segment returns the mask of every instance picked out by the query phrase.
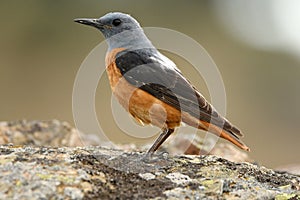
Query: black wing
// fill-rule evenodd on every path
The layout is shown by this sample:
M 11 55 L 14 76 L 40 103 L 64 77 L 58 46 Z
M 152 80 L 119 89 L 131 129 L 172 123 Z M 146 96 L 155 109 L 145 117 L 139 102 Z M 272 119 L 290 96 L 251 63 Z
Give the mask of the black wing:
M 180 71 L 173 67 L 168 66 L 168 64 L 161 59 L 155 49 L 140 49 L 142 50 L 126 51 L 122 51 L 116 55 L 116 64 L 125 79 L 132 85 L 145 91 L 159 99 L 165 103 L 169 104 L 177 109 L 188 113 L 194 117 L 203 121 L 211 123 L 233 134 L 237 138 L 242 135 L 239 130 L 231 125 L 227 120 L 220 116 L 206 100 L 189 82 L 186 78 L 184 78 Z

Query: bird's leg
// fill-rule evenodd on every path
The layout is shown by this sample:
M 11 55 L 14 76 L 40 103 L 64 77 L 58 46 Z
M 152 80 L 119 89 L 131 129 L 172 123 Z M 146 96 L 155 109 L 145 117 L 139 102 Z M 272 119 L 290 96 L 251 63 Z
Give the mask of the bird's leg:
M 172 129 L 164 128 L 163 131 L 155 141 L 154 143 L 149 150 L 148 149 L 147 155 L 152 155 L 161 145 L 174 131 L 174 129 Z

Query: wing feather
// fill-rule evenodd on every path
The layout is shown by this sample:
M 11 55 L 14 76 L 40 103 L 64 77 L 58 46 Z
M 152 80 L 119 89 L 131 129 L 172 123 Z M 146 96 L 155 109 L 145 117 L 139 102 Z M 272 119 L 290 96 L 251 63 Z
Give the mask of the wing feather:
M 237 139 L 242 136 L 241 132 L 223 117 L 219 115 L 213 107 L 200 93 L 181 73 L 175 66 L 170 66 L 169 62 L 164 61 L 168 58 L 161 59 L 162 55 L 157 53 L 156 49 L 141 49 L 143 50 L 123 51 L 117 54 L 116 59 L 116 64 L 125 79 L 131 84 L 149 93 L 164 102 L 176 108 L 177 109 L 188 113 L 199 120 L 213 124 L 229 133 Z

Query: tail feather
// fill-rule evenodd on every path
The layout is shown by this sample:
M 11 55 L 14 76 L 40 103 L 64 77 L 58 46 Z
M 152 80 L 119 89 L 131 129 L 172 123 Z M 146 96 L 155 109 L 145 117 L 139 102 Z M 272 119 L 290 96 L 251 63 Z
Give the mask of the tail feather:
M 250 148 L 243 143 L 240 139 L 239 136 L 241 137 L 243 136 L 239 129 L 233 126 L 230 126 L 233 128 L 229 129 L 227 128 L 229 127 L 224 127 L 224 129 L 221 128 L 213 124 L 207 122 L 201 121 L 202 124 L 207 128 L 206 130 L 211 132 L 231 142 L 240 148 L 247 151 L 250 151 Z M 202 127 L 198 127 L 202 129 L 204 128 Z M 226 128 L 228 129 L 225 129 Z
M 240 138 L 244 136 L 243 135 L 239 129 L 231 124 L 229 121 L 219 115 L 217 115 L 209 122 L 200 119 L 200 120 L 188 114 L 183 112 L 182 119 L 183 122 L 193 127 L 203 130 L 208 131 L 227 140 L 231 142 L 240 148 L 247 151 L 250 151 L 249 147 L 248 147 L 242 142 Z

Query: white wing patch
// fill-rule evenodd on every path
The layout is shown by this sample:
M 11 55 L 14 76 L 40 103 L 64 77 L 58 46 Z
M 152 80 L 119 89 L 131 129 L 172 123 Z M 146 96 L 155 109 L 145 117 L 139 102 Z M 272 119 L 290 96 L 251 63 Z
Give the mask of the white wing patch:
M 150 58 L 155 60 L 161 64 L 163 66 L 170 69 L 174 70 L 174 69 L 180 72 L 180 71 L 177 67 L 175 63 L 165 56 L 159 52 L 157 52 L 157 57 L 155 57 L 151 56 Z

